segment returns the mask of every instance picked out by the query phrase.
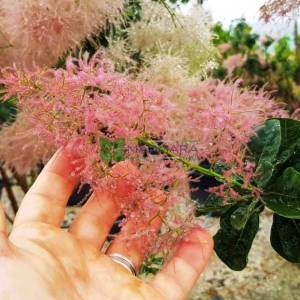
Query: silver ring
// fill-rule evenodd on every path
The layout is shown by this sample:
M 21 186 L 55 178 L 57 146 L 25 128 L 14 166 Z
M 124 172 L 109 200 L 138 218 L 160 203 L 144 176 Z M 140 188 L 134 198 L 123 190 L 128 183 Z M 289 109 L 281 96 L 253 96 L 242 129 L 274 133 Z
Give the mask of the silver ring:
M 132 273 L 132 275 L 137 276 L 137 272 L 134 266 L 134 265 L 131 260 L 124 256 L 118 253 L 113 253 L 109 255 L 113 261 L 114 259 L 114 261 L 122 266 Z

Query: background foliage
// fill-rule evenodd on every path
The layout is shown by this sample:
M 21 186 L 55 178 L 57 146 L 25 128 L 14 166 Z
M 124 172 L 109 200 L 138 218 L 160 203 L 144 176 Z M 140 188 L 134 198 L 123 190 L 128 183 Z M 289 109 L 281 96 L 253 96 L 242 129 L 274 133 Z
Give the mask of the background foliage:
M 289 109 L 293 111 L 299 108 L 300 98 L 300 38 L 298 34 L 298 24 L 295 23 L 294 36 L 282 36 L 279 40 L 275 40 L 270 36 L 262 36 L 254 32 L 250 25 L 243 19 L 233 22 L 228 30 L 224 28 L 222 24 L 218 23 L 214 26 L 213 30 L 215 34 L 214 44 L 219 47 L 220 52 L 219 63 L 218 67 L 213 71 L 213 77 L 223 79 L 229 76 L 233 78 L 238 78 L 243 79 L 243 86 L 253 86 L 257 88 L 264 88 L 269 91 L 271 91 L 278 100 L 283 101 L 288 104 Z

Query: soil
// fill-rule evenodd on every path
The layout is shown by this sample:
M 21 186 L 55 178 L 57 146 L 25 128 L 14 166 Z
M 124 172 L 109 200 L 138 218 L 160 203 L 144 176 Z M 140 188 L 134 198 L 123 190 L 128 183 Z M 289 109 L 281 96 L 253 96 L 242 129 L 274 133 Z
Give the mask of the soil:
M 272 217 L 270 213 L 264 213 L 261 218 L 260 230 L 254 242 L 249 256 L 249 260 L 247 268 L 240 272 L 233 271 L 223 264 L 215 254 L 209 265 L 191 294 L 190 300 L 300 300 L 300 265 L 289 263 L 279 256 L 271 247 L 269 240 L 272 221 Z M 215 231 L 217 226 L 213 226 Z

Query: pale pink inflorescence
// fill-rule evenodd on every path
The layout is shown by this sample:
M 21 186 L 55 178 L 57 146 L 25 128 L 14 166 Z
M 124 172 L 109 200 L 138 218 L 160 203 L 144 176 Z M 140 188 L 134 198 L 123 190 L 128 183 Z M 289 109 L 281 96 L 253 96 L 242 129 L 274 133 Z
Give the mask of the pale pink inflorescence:
M 2 82 L 7 86 L 7 97 L 17 93 L 23 111 L 29 115 L 41 137 L 49 142 L 58 146 L 64 146 L 73 147 L 73 151 L 87 155 L 79 155 L 89 160 L 85 162 L 87 170 L 94 169 L 103 170 L 102 164 L 99 160 L 99 140 L 102 136 L 114 139 L 125 138 L 127 144 L 136 143 L 135 138 L 149 132 L 156 136 L 161 136 L 168 125 L 167 112 L 171 107 L 161 93 L 150 87 L 140 82 L 132 81 L 123 75 L 112 72 L 110 62 L 100 61 L 99 56 L 94 56 L 90 62 L 83 60 L 68 59 L 66 69 L 48 69 L 38 68 L 34 71 L 28 73 L 14 69 L 7 69 L 3 71 L 4 78 Z M 88 182 L 96 183 L 99 175 L 86 171 L 85 176 Z
M 231 45 L 228 43 L 224 43 L 220 45 L 219 44 L 218 49 L 221 53 L 222 54 L 223 54 L 229 50 L 231 49 Z
M 54 153 L 56 149 L 55 145 L 50 145 L 45 141 L 40 139 L 39 135 L 31 124 L 27 116 L 20 112 L 16 120 L 13 124 L 7 124 L 2 126 L 1 130 L 0 161 L 4 161 L 4 166 L 8 168 L 13 169 L 20 175 L 26 175 L 38 167 L 38 165 L 42 164 L 48 161 Z
M 268 0 L 260 9 L 261 13 L 261 17 L 265 20 L 268 21 L 274 17 L 278 17 L 294 15 L 299 15 L 300 1 L 298 0 Z
M 159 156 L 145 155 L 145 150 L 139 146 L 136 138 L 145 134 L 150 134 L 157 137 L 163 136 L 169 126 L 168 113 L 173 107 L 161 92 L 154 89 L 151 85 L 132 80 L 124 75 L 112 72 L 112 62 L 103 60 L 99 53 L 89 61 L 85 60 L 67 59 L 66 70 L 60 69 L 37 68 L 33 71 L 29 72 L 20 71 L 14 68 L 4 69 L 2 83 L 6 85 L 7 97 L 17 94 L 23 114 L 27 116 L 35 133 L 49 145 L 57 147 L 65 146 L 72 155 L 75 169 L 74 175 L 80 176 L 80 181 L 90 183 L 95 190 L 103 190 L 112 191 L 127 219 L 138 224 L 141 229 L 140 234 L 148 235 L 155 234 L 147 229 L 149 220 L 159 211 L 175 205 L 171 186 L 176 183 L 176 194 L 181 190 L 186 193 L 188 177 L 179 163 L 165 161 Z M 115 175 L 113 169 L 100 159 L 100 138 L 105 138 L 113 140 L 124 138 L 126 151 L 125 158 L 130 159 L 142 172 L 128 172 L 125 176 Z M 151 195 L 151 189 L 163 190 L 168 184 L 170 187 L 168 201 L 162 205 L 156 203 Z
M 64 146 L 77 158 L 72 161 L 76 165 L 75 172 L 82 182 L 88 182 L 97 190 L 105 189 L 114 192 L 120 206 L 127 219 L 139 224 L 138 228 L 145 228 L 138 233 L 151 237 L 153 233 L 146 230 L 153 216 L 162 217 L 167 210 L 165 232 L 178 232 L 196 222 L 193 216 L 193 206 L 189 201 L 188 174 L 181 164 L 173 160 L 168 160 L 165 155 L 145 153 L 146 149 L 140 146 L 136 138 L 144 136 L 159 140 L 166 146 L 170 148 L 187 144 L 192 146 L 192 151 L 187 150 L 184 155 L 196 162 L 207 160 L 214 164 L 218 162 L 227 163 L 228 169 L 226 175 L 239 174 L 244 176 L 246 185 L 253 175 L 253 165 L 246 160 L 246 144 L 254 133 L 254 129 L 268 117 L 285 115 L 283 111 L 262 91 L 240 90 L 238 82 L 228 83 L 210 80 L 198 83 L 189 93 L 185 105 L 176 105 L 170 101 L 169 94 L 156 89 L 150 82 L 145 83 L 115 72 L 110 61 L 104 60 L 99 52 L 89 60 L 68 58 L 65 69 L 38 68 L 29 72 L 21 71 L 15 68 L 7 68 L 2 71 L 4 77 L 1 81 L 6 87 L 6 97 L 17 95 L 23 112 L 28 118 L 39 137 L 50 145 L 57 147 Z M 124 176 L 115 176 L 116 170 L 100 158 L 101 138 L 113 140 L 122 138 L 125 142 L 125 159 L 130 160 L 138 171 L 130 171 Z M 153 189 L 164 190 L 168 197 L 165 203 L 158 203 L 151 197 Z M 160 242 L 169 244 L 169 237 Z
M 1 53 L 0 58 L 0 66 L 6 66 L 15 63 L 19 66 L 30 68 L 35 64 L 42 65 L 54 65 L 58 59 L 67 50 L 78 46 L 80 42 L 94 33 L 100 28 L 104 26 L 107 19 L 111 19 L 117 15 L 123 4 L 123 0 L 112 0 L 110 1 L 98 0 L 0 0 L 0 49 Z
M 231 75 L 236 68 L 242 67 L 246 60 L 246 57 L 239 53 L 228 57 L 223 63 L 224 66 L 227 70 L 229 75 Z
M 207 160 L 213 165 L 220 162 L 225 163 L 230 169 L 224 173 L 228 176 L 234 174 L 238 174 L 244 177 L 245 185 L 249 183 L 253 175 L 254 164 L 246 160 L 247 144 L 255 133 L 255 127 L 261 124 L 267 119 L 271 117 L 282 117 L 287 115 L 280 105 L 270 99 L 269 95 L 263 91 L 250 90 L 246 88 L 242 89 L 239 86 L 239 81 L 228 83 L 216 80 L 208 80 L 199 83 L 194 89 L 190 91 L 190 99 L 186 110 L 182 111 L 177 118 L 178 123 L 171 133 L 170 140 L 176 139 L 191 145 L 188 154 L 190 158 L 199 161 Z

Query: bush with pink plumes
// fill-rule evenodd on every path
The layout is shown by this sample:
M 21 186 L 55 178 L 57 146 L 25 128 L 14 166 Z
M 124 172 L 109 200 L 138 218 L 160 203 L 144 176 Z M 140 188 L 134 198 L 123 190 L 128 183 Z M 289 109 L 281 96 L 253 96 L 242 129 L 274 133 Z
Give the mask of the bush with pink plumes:
M 180 65 L 181 58 L 171 51 L 179 39 L 173 31 L 172 36 L 177 39 L 168 39 L 166 53 L 161 47 L 163 41 L 158 43 L 153 55 L 155 63 L 144 60 L 141 52 L 131 58 L 137 63 L 133 73 L 129 76 L 125 65 L 119 62 L 119 68 L 124 74 L 115 71 L 116 62 L 105 59 L 108 55 L 100 51 L 90 58 L 85 52 L 82 58 L 69 57 L 64 68 L 50 68 L 44 65 L 53 63 L 66 47 L 73 46 L 97 26 L 95 20 L 87 21 L 84 14 L 89 14 L 92 19 L 108 9 L 111 18 L 121 2 L 115 1 L 111 7 L 100 2 L 63 2 L 63 9 L 58 10 L 57 2 L 48 1 L 44 6 L 34 1 L 16 2 L 12 5 L 3 0 L 3 19 L 0 23 L 4 24 L 13 38 L 17 37 L 22 57 L 12 50 L 4 50 L 3 63 L 9 65 L 17 61 L 17 66 L 2 68 L 0 83 L 4 85 L 6 99 L 16 95 L 22 115 L 29 123 L 28 130 L 51 148 L 66 147 L 74 167 L 74 175 L 78 176 L 81 182 L 90 184 L 95 191 L 110 191 L 125 218 L 122 222 L 122 226 L 129 221 L 134 223 L 131 239 L 141 239 L 145 254 L 171 249 L 174 242 L 193 226 L 202 222 L 196 215 L 222 210 L 220 229 L 215 237 L 215 249 L 220 258 L 234 270 L 241 270 L 246 266 L 248 253 L 259 226 L 259 215 L 266 206 L 274 212 L 274 231 L 279 230 L 278 222 L 290 227 L 299 220 L 300 178 L 299 168 L 300 146 L 300 122 L 285 118 L 288 114 L 262 90 L 253 90 L 240 87 L 240 80 L 228 82 L 210 80 L 200 81 Z M 299 243 L 290 245 L 284 236 L 273 235 L 270 239 L 275 250 L 288 260 L 300 262 L 299 256 L 292 251 Z M 200 182 L 208 177 L 216 180 L 207 199 L 192 200 L 191 179 Z M 190 24 L 188 39 L 184 28 L 177 28 L 184 44 L 192 41 L 192 52 L 188 51 L 188 59 L 191 63 L 200 49 L 205 50 L 202 43 L 193 43 L 193 29 L 196 25 Z M 20 29 L 9 23 L 6 13 L 20 17 L 21 7 L 31 20 L 20 19 L 18 24 L 26 25 L 24 37 L 18 37 Z M 158 220 L 163 223 L 158 239 L 148 225 Z M 116 36 L 124 42 L 128 38 L 127 23 Z M 239 56 L 228 62 L 233 67 L 240 64 L 243 57 Z M 282 240 L 288 248 L 278 247 L 278 240 Z M 162 40 L 169 27 L 165 26 L 162 32 Z M 108 50 L 117 53 L 123 47 Z M 142 27 L 147 31 L 149 25 L 147 21 Z M 163 23 L 166 16 L 162 14 L 159 18 Z M 168 66 L 177 66 L 177 69 L 169 70 Z M 203 55 L 207 64 L 210 56 Z M 167 20 L 173 22 L 173 13 Z M 64 32 L 69 39 L 62 40 Z M 210 46 L 210 33 L 206 40 Z M 35 52 L 32 47 L 40 46 Z M 179 43 L 178 48 L 186 46 Z M 49 45 L 52 52 L 47 52 Z
M 285 114 L 263 91 L 239 90 L 238 82 L 230 83 L 211 81 L 200 82 L 187 94 L 188 100 L 184 106 L 171 103 L 168 94 L 158 91 L 151 84 L 133 80 L 129 77 L 114 71 L 111 62 L 103 59 L 99 52 L 89 60 L 69 58 L 65 69 L 37 68 L 29 73 L 15 68 L 3 69 L 1 82 L 6 87 L 6 97 L 17 96 L 23 113 L 31 122 L 35 132 L 49 145 L 56 147 L 67 147 L 76 159 L 74 163 L 78 166 L 75 171 L 82 181 L 91 184 L 94 189 L 109 189 L 115 192 L 124 214 L 130 219 L 133 215 L 138 223 L 148 222 L 154 211 L 162 209 L 160 205 L 149 200 L 148 190 L 154 188 L 162 190 L 167 189 L 168 199 L 163 206 L 168 211 L 185 203 L 190 216 L 185 218 L 193 225 L 198 220 L 191 217 L 193 203 L 189 200 L 188 174 L 176 156 L 176 150 L 171 153 L 172 146 L 188 144 L 192 146 L 193 150 L 180 155 L 192 164 L 207 160 L 214 164 L 221 161 L 227 165 L 227 169 L 222 176 L 229 177 L 238 174 L 244 178 L 243 185 L 247 188 L 253 176 L 253 163 L 247 161 L 246 151 L 248 142 L 253 135 L 255 127 L 261 124 L 269 117 L 281 116 Z M 103 155 L 107 143 L 121 142 L 122 160 L 130 160 L 141 170 L 140 174 L 130 173 L 121 178 L 133 186 L 133 192 L 128 195 L 118 188 L 119 178 L 110 176 L 113 164 L 119 160 L 114 158 L 108 162 Z M 189 228 L 188 222 L 182 224 L 182 209 L 176 218 L 167 217 L 173 219 L 171 227 Z M 162 152 L 159 156 L 151 154 L 152 147 Z M 156 145 L 155 140 L 159 140 L 163 146 Z M 232 197 L 234 191 L 230 189 Z

